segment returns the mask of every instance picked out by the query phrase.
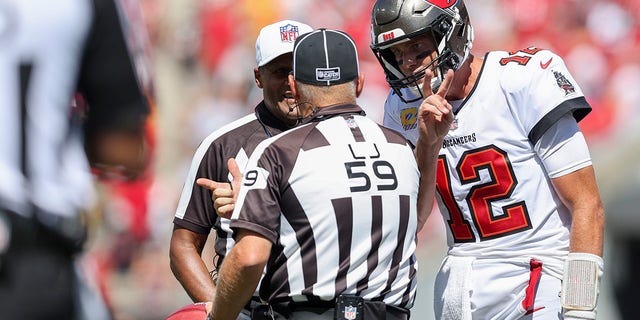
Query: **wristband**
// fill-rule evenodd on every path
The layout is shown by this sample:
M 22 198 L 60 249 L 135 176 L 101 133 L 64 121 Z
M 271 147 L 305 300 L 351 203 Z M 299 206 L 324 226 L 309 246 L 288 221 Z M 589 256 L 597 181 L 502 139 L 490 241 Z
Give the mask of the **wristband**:
M 562 284 L 561 303 L 566 318 L 587 319 L 595 319 L 600 278 L 603 273 L 603 267 L 604 263 L 601 257 L 593 254 L 585 253 L 569 253 L 564 265 L 564 272 Z

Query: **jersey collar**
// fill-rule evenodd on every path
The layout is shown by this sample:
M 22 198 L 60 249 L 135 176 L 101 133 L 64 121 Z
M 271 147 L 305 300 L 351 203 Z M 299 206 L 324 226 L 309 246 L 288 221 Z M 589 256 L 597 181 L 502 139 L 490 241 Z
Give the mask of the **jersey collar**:
M 317 112 L 308 118 L 303 120 L 303 123 L 322 121 L 336 116 L 353 114 L 351 115 L 360 115 L 365 116 L 366 114 L 364 110 L 360 106 L 353 104 L 347 103 L 349 104 L 337 104 L 319 108 L 318 107 Z
M 263 100 L 254 109 L 256 117 L 258 120 L 268 133 L 269 137 L 273 135 L 269 133 L 277 134 L 285 131 L 291 128 L 291 127 L 284 123 L 269 111 Z

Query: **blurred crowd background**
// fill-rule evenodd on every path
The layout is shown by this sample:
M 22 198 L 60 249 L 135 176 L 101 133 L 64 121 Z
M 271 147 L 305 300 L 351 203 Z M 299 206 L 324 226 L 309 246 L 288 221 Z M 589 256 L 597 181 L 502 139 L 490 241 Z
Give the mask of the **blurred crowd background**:
M 90 217 L 91 238 L 82 264 L 106 299 L 117 320 L 147 320 L 163 319 L 172 311 L 191 302 L 169 269 L 168 248 L 174 212 L 193 153 L 202 139 L 215 129 L 250 112 L 261 99 L 261 91 L 255 85 L 252 71 L 255 65 L 255 39 L 261 27 L 281 19 L 299 20 L 315 27 L 337 28 L 348 32 L 356 41 L 366 82 L 364 91 L 359 102 L 371 117 L 381 122 L 383 105 L 388 89 L 382 71 L 369 48 L 370 38 L 369 21 L 373 0 L 259 0 L 123 0 L 134 32 L 131 36 L 145 43 L 140 49 L 151 68 L 141 70 L 154 94 L 154 114 L 148 130 L 153 134 L 153 165 L 143 179 L 134 183 L 110 182 L 99 186 L 99 200 Z M 580 124 L 589 142 L 607 214 L 605 272 L 599 310 L 601 319 L 640 319 L 638 312 L 625 310 L 625 304 L 632 306 L 640 298 L 634 287 L 638 282 L 640 267 L 640 174 L 640 129 L 640 0 L 466 0 L 476 35 L 473 52 L 480 57 L 490 50 L 512 51 L 532 46 L 550 49 L 561 55 L 595 110 Z M 436 212 L 419 238 L 420 288 L 413 314 L 413 319 L 433 319 L 431 301 L 433 276 L 445 252 L 444 225 Z

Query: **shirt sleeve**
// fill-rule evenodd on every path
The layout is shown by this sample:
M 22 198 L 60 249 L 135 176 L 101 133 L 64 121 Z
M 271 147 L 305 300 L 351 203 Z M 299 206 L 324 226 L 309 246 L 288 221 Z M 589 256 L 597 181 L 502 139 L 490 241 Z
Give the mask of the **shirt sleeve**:
M 556 178 L 570 173 L 591 165 L 592 163 L 587 143 L 574 118 L 570 114 L 566 114 L 562 118 L 553 125 L 546 131 L 535 145 L 534 149 L 542 161 L 546 170 L 550 178 Z
M 260 143 L 249 159 L 247 167 L 245 171 L 235 208 L 231 220 L 230 225 L 232 229 L 240 228 L 252 231 L 262 235 L 267 239 L 274 243 L 277 241 L 278 233 L 280 226 L 280 219 L 281 209 L 279 204 L 280 190 L 278 164 L 277 152 L 267 147 L 273 139 L 269 139 Z
M 530 141 L 535 144 L 546 131 L 563 116 L 568 113 L 572 114 L 578 122 L 590 112 L 591 108 L 584 97 L 583 92 L 570 73 L 561 57 L 548 50 L 542 50 L 531 56 L 524 69 L 519 65 L 513 64 L 508 67 L 517 68 L 519 72 L 508 72 L 514 76 L 503 79 L 503 85 L 507 92 L 507 98 L 513 107 L 514 114 L 525 132 L 527 132 Z
M 191 166 L 185 180 L 178 204 L 173 222 L 176 225 L 197 233 L 204 234 L 208 234 L 216 224 L 217 214 L 213 205 L 212 192 L 208 189 L 197 185 L 196 180 L 201 177 L 207 178 L 216 181 L 223 182 L 227 180 L 223 178 L 227 172 L 224 168 L 223 153 L 218 151 L 218 146 L 214 143 L 202 143 L 193 157 Z

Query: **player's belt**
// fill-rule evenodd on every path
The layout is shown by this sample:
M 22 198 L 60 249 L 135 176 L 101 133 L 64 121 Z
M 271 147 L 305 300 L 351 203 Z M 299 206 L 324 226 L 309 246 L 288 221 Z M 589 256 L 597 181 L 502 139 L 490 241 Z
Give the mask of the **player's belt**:
M 336 301 L 332 300 L 328 301 L 324 300 L 318 300 L 314 301 L 301 301 L 303 302 L 294 301 L 271 304 L 273 311 L 280 314 L 286 318 L 297 312 L 309 312 L 317 314 L 322 314 L 328 311 L 336 309 Z M 374 319 L 403 320 L 409 319 L 410 314 L 410 310 L 400 307 L 387 305 L 383 302 L 379 301 L 373 301 L 363 300 L 364 309 L 364 319 Z

